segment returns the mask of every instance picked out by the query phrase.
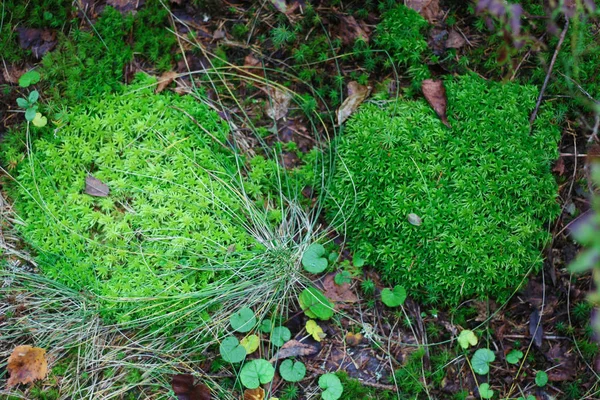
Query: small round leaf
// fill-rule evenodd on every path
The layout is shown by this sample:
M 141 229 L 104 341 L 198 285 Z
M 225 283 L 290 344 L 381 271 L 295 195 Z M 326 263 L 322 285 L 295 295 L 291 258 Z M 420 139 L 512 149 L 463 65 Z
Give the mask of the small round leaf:
M 322 320 L 327 320 L 333 316 L 334 312 L 334 307 L 333 305 L 322 292 L 315 288 L 307 288 L 301 292 L 298 298 L 301 307 L 306 315 L 311 318 L 318 318 Z
M 270 333 L 272 328 L 273 322 L 269 319 L 265 319 L 263 320 L 262 320 L 259 326 L 259 330 L 263 333 Z
M 343 392 L 343 387 L 339 378 L 335 374 L 331 373 L 323 374 L 319 379 L 318 384 L 324 391 L 322 394 L 322 398 L 325 400 L 336 400 L 340 398 Z
M 275 370 L 269 362 L 263 359 L 255 359 L 245 364 L 240 371 L 240 379 L 245 388 L 252 389 L 258 388 L 262 384 L 270 383 L 274 376 Z
M 478 349 L 474 354 L 471 360 L 472 367 L 475 373 L 481 375 L 486 375 L 489 371 L 489 364 L 495 360 L 495 354 L 491 350 L 487 349 Z
M 295 362 L 290 359 L 286 359 L 288 360 L 283 361 L 280 367 L 280 374 L 283 379 L 289 382 L 299 382 L 305 377 L 306 373 L 306 369 L 305 365 L 301 362 L 297 361 Z
M 311 273 L 316 274 L 323 272 L 327 268 L 328 264 L 328 260 L 325 256 L 326 252 L 324 247 L 320 244 L 316 243 L 313 243 L 306 249 L 302 257 L 302 264 L 305 270 Z
M 250 354 L 257 350 L 259 346 L 260 341 L 258 336 L 254 334 L 253 334 L 244 338 L 240 341 L 241 347 L 242 345 L 245 349 L 247 354 Z
M 336 274 L 334 278 L 334 281 L 336 285 L 341 285 L 352 282 L 352 277 L 349 271 L 343 271 L 341 272 Z
M 479 393 L 482 399 L 490 399 L 494 396 L 494 391 L 490 389 L 490 387 L 488 383 L 482 383 L 479 387 Z
M 478 340 L 475 334 L 470 330 L 463 330 L 459 335 L 458 339 L 457 340 L 460 346 L 464 349 L 468 349 L 470 345 L 473 346 L 477 345 Z
M 30 122 L 33 121 L 36 115 L 36 113 L 37 107 L 33 106 L 35 107 L 30 107 L 26 109 L 25 114 L 25 119 Z
M 417 226 L 420 226 L 422 223 L 422 219 L 417 214 L 411 213 L 409 214 L 408 214 L 407 218 L 410 224 Z
M 43 116 L 42 114 L 38 112 L 32 121 L 33 125 L 37 127 L 43 127 L 47 125 L 47 117 Z
M 546 372 L 544 371 L 538 371 L 536 374 L 535 378 L 535 382 L 538 387 L 542 387 L 546 385 L 548 382 L 548 376 Z
M 506 359 L 507 363 L 512 364 L 518 364 L 520 359 L 524 356 L 523 352 L 513 349 L 506 355 Z
M 401 305 L 405 302 L 407 295 L 406 290 L 401 286 L 396 286 L 391 290 L 387 288 L 383 289 L 381 295 L 381 299 L 384 304 L 389 307 L 397 307 Z
M 246 349 L 241 345 L 236 337 L 231 336 L 226 338 L 221 342 L 219 350 L 222 357 L 224 361 L 231 363 L 235 363 L 240 362 L 244 360 L 246 356 Z
M 359 254 L 354 254 L 353 256 L 353 260 L 352 262 L 354 266 L 359 268 L 364 266 L 365 265 L 365 261 L 363 257 Z
M 253 329 L 256 324 L 256 318 L 251 308 L 244 307 L 230 317 L 230 322 L 231 326 L 234 330 L 239 332 L 244 333 L 248 332 Z
M 33 70 L 25 73 L 20 77 L 18 82 L 20 86 L 25 88 L 31 85 L 31 84 L 35 84 L 39 82 L 40 78 L 40 74 L 37 71 Z
M 282 326 L 279 326 L 272 329 L 270 337 L 271 342 L 274 346 L 280 347 L 291 338 L 291 334 L 290 330 L 286 327 Z

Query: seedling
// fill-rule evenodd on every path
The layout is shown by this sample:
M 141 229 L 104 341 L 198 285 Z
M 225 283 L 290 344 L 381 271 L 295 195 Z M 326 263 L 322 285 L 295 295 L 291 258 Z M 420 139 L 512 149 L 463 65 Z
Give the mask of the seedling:
M 336 375 L 332 373 L 328 373 L 321 376 L 318 382 L 319 386 L 324 390 L 321 397 L 325 400 L 336 400 L 340 398 L 343 392 L 343 387 L 340 380 Z
M 489 371 L 489 364 L 495 360 L 495 354 L 491 350 L 487 349 L 478 349 L 473 356 L 471 360 L 472 367 L 474 372 L 480 375 L 486 375 Z
M 490 389 L 490 387 L 488 383 L 482 383 L 479 387 L 479 393 L 482 399 L 490 399 L 494 396 L 494 391 Z
M 35 84 L 39 82 L 41 77 L 39 73 L 34 70 L 32 70 L 25 73 L 20 77 L 18 82 L 20 87 L 26 88 L 33 84 Z
M 253 329 L 257 322 L 254 313 L 249 307 L 244 307 L 230 317 L 230 322 L 231 326 L 235 331 L 239 332 L 244 333 L 248 332 Z
M 507 355 L 506 358 L 507 363 L 512 364 L 518 364 L 520 360 L 521 359 L 522 359 L 524 355 L 521 351 L 512 349 Z
M 549 379 L 547 373 L 544 371 L 538 371 L 536 374 L 535 378 L 535 382 L 538 387 L 543 387 L 547 384 Z
M 405 302 L 407 295 L 406 290 L 401 286 L 396 285 L 392 291 L 388 288 L 383 289 L 381 295 L 381 299 L 384 304 L 389 307 L 396 307 L 401 306 Z
M 290 359 L 286 359 L 288 360 L 283 361 L 280 367 L 280 374 L 283 379 L 289 382 L 299 382 L 305 377 L 306 373 L 306 369 L 305 365 L 301 362 L 297 361 L 295 362 Z
M 267 361 L 263 359 L 256 359 L 244 364 L 240 373 L 240 379 L 245 388 L 252 389 L 258 388 L 262 384 L 270 383 L 273 378 L 275 371 L 274 367 Z
M 37 102 L 39 98 L 39 93 L 37 90 L 33 90 L 29 95 L 27 99 L 23 98 L 17 98 L 17 103 L 19 107 L 25 110 L 25 118 L 28 122 L 32 122 L 36 117 L 38 106 Z
M 349 271 L 343 271 L 335 275 L 334 280 L 335 284 L 340 285 L 353 282 L 352 281 L 352 277 Z

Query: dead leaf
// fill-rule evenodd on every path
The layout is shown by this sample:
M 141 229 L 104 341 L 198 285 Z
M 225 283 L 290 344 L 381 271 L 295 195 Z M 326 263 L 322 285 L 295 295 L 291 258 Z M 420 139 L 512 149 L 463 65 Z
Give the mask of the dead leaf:
M 307 356 L 316 354 L 320 351 L 321 347 L 318 343 L 310 343 L 302 342 L 295 340 L 290 340 L 284 344 L 269 362 L 273 362 L 277 360 L 291 357 L 300 356 Z
M 443 13 L 439 5 L 439 0 L 407 0 L 405 3 L 406 6 L 416 11 L 420 14 L 429 22 L 433 24 L 442 17 Z
M 349 116 L 353 113 L 368 96 L 370 93 L 372 87 L 361 85 L 354 81 L 348 82 L 348 97 L 344 101 L 340 107 L 337 112 L 338 125 L 340 125 L 347 120 Z
M 451 128 L 451 127 L 448 121 L 446 112 L 447 106 L 446 92 L 442 80 L 437 80 L 427 79 L 422 82 L 422 91 L 426 99 L 431 106 L 434 110 L 440 119 L 447 127 Z
M 358 38 L 368 43 L 369 39 L 368 28 L 365 24 L 359 24 L 353 16 L 339 15 L 340 23 L 341 21 L 339 35 L 342 41 L 345 46 L 352 45 Z
M 351 332 L 348 332 L 345 337 L 346 344 L 349 346 L 353 347 L 357 346 L 361 343 L 363 339 L 363 335 L 360 332 L 355 334 Z
M 107 197 L 110 191 L 108 186 L 96 178 L 91 175 L 87 175 L 85 180 L 86 186 L 84 192 L 89 195 L 97 197 Z
M 134 14 L 140 7 L 144 5 L 145 0 L 107 0 L 106 3 L 114 8 L 123 14 L 130 12 Z
M 278 88 L 269 87 L 267 90 L 270 100 L 267 105 L 265 111 L 267 115 L 271 118 L 276 121 L 282 119 L 287 115 L 290 102 L 292 98 L 292 94 L 286 90 L 282 90 Z
M 249 54 L 245 57 L 244 62 L 244 66 L 246 71 L 250 74 L 258 75 L 259 76 L 264 77 L 264 72 L 261 61 L 256 58 L 253 54 Z
M 23 345 L 15 348 L 9 358 L 7 364 L 7 369 L 10 376 L 7 382 L 7 389 L 19 384 L 27 384 L 45 378 L 48 372 L 48 367 L 44 349 L 27 345 Z
M 465 39 L 459 32 L 455 30 L 451 30 L 445 43 L 445 47 L 447 48 L 451 48 L 456 49 L 463 47 L 466 43 Z
M 554 166 L 552 170 L 553 172 L 557 172 L 559 176 L 562 176 L 563 175 L 565 171 L 565 167 L 564 160 L 562 157 L 559 157 Z
M 530 334 L 534 339 L 534 343 L 537 347 L 541 347 L 542 343 L 543 333 L 543 327 L 541 323 L 541 316 L 538 310 L 534 308 L 534 311 L 530 314 L 529 329 Z
M 189 374 L 177 374 L 172 377 L 171 384 L 172 389 L 178 400 L 211 400 L 211 393 L 209 387 L 201 383 L 194 386 L 194 377 Z
M 167 71 L 162 74 L 158 79 L 158 83 L 155 90 L 155 93 L 159 93 L 161 92 L 171 83 L 178 77 L 178 73 L 174 71 Z
M 345 283 L 341 285 L 337 285 L 334 280 L 336 273 L 329 273 L 324 277 L 323 282 L 323 287 L 325 296 L 332 301 L 336 302 L 351 303 L 356 303 L 359 299 L 351 289 L 351 283 Z
M 292 1 L 294 2 L 290 5 L 287 4 L 286 0 L 270 0 L 271 4 L 279 11 L 284 14 L 288 15 L 294 12 L 299 6 L 299 5 L 298 1 Z
M 56 45 L 56 32 L 46 29 L 26 28 L 20 26 L 17 30 L 19 35 L 19 46 L 23 49 L 30 49 L 35 57 L 39 59 L 43 57 L 48 52 L 52 50 Z
M 262 388 L 258 387 L 259 388 L 252 389 L 248 389 L 244 390 L 243 400 L 264 400 L 265 391 Z

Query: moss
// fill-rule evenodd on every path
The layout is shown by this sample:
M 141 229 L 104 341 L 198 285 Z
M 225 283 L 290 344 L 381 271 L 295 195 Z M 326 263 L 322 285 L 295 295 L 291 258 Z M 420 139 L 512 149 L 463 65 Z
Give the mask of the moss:
M 224 142 L 229 129 L 214 111 L 186 96 L 152 94 L 151 81 L 142 79 L 136 86 L 128 87 L 125 93 L 94 98 L 68 109 L 62 116 L 59 129 L 45 128 L 33 142 L 27 158 L 19 161 L 18 142 L 23 135 L 9 135 L 11 140 L 3 144 L 3 160 L 16 168 L 17 181 L 7 188 L 24 223 L 20 230 L 25 240 L 35 249 L 37 262 L 45 275 L 78 290 L 89 290 L 104 297 L 104 315 L 110 319 L 126 320 L 134 315 L 124 316 L 128 310 L 138 307 L 135 303 L 114 303 L 109 299 L 181 295 L 198 290 L 220 276 L 219 272 L 202 270 L 235 251 L 252 250 L 256 244 L 236 223 L 241 207 L 237 197 L 220 182 L 232 174 L 233 160 L 214 141 L 209 134 Z M 83 193 L 88 172 L 111 187 L 109 197 L 93 197 Z M 201 127 L 177 109 L 185 110 Z
M 401 100 L 386 107 L 366 103 L 351 119 L 335 146 L 340 158 L 333 176 L 328 211 L 329 218 L 342 232 L 345 228 L 347 242 L 353 252 L 358 253 L 379 270 L 388 282 L 406 286 L 410 294 L 420 299 L 437 296 L 443 304 L 458 304 L 460 299 L 491 294 L 502 300 L 519 284 L 532 267 L 535 272 L 542 266 L 540 251 L 550 237 L 543 226 L 558 214 L 557 189 L 549 164 L 557 157 L 556 143 L 560 134 L 552 124 L 550 111 L 543 111 L 530 135 L 528 117 L 535 104 L 538 89 L 533 87 L 487 82 L 473 75 L 447 81 L 449 116 L 453 129 L 445 128 L 425 101 Z M 412 225 L 407 219 L 412 212 L 422 218 L 422 226 Z M 344 215 L 345 221 L 335 220 L 336 215 Z

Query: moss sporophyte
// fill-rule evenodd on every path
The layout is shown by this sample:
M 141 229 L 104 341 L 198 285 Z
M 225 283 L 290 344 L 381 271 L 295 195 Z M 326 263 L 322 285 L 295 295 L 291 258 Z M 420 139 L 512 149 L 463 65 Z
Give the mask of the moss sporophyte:
M 543 111 L 530 136 L 528 117 L 535 104 L 537 89 L 533 87 L 488 82 L 476 76 L 469 75 L 446 81 L 451 129 L 445 127 L 425 101 L 398 100 L 384 107 L 367 103 L 348 122 L 345 130 L 334 144 L 340 159 L 332 173 L 333 181 L 329 192 L 328 215 L 333 224 L 346 232 L 346 239 L 352 251 L 360 253 L 368 263 L 376 267 L 389 282 L 402 285 L 417 298 L 456 304 L 463 298 L 490 295 L 501 299 L 522 282 L 528 272 L 538 270 L 542 264 L 540 252 L 550 237 L 544 225 L 558 214 L 557 187 L 549 166 L 557 156 L 558 130 L 552 122 L 553 115 L 549 108 Z M 411 214 L 418 216 L 421 224 L 411 223 Z

